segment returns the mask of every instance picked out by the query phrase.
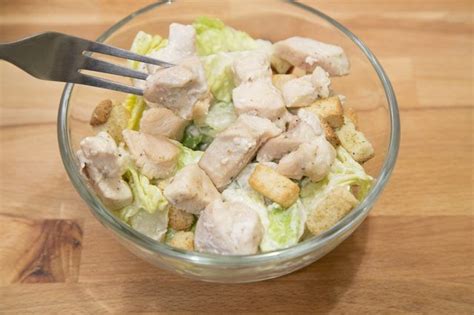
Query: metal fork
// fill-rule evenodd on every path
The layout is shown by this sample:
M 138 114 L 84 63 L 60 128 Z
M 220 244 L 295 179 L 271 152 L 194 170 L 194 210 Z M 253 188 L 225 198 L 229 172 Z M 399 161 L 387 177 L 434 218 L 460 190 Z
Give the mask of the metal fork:
M 146 81 L 148 74 L 91 57 L 92 52 L 108 55 L 170 68 L 173 64 L 133 53 L 129 51 L 100 43 L 54 32 L 47 32 L 10 43 L 0 44 L 0 58 L 13 64 L 35 77 L 44 80 L 67 82 L 93 86 L 113 90 L 139 95 L 143 95 L 143 90 L 135 87 L 122 84 L 80 72 L 80 70 L 89 70 L 123 76 Z

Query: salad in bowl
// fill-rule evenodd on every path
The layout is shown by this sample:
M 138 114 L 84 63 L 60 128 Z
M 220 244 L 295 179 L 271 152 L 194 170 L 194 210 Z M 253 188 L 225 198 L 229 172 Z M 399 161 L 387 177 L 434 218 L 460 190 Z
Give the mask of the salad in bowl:
M 96 134 L 82 139 L 77 155 L 82 173 L 103 203 L 114 215 L 137 231 L 152 239 L 182 250 L 223 255 L 250 255 L 287 248 L 325 232 L 342 219 L 366 197 L 374 179 L 364 171 L 363 163 L 374 157 L 374 147 L 358 127 L 357 113 L 345 104 L 344 91 L 332 89 L 331 81 L 334 77 L 350 75 L 350 60 L 342 48 L 333 44 L 296 36 L 272 43 L 227 26 L 219 18 L 199 17 L 190 25 L 170 23 L 168 36 L 138 32 L 131 46 L 131 51 L 174 64 L 166 69 L 130 60 L 129 67 L 149 74 L 147 80 L 134 80 L 132 84 L 145 90 L 143 95 L 128 95 L 121 100 L 105 99 L 97 105 L 91 116 L 90 124 Z

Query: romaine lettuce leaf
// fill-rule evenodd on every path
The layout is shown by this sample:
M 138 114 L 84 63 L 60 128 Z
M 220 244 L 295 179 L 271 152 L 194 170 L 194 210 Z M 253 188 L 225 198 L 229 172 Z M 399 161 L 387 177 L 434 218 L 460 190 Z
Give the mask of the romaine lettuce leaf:
M 237 119 L 237 115 L 235 111 L 234 107 L 232 103 L 219 102 L 212 105 L 211 106 L 207 115 L 204 121 L 204 125 L 200 126 L 201 133 L 208 137 L 213 138 L 232 124 Z
M 256 45 L 254 40 L 245 32 L 238 31 L 226 25 L 219 19 L 207 17 L 199 17 L 194 21 L 193 25 L 196 31 L 196 42 L 198 55 L 203 56 L 214 54 L 218 52 L 225 52 L 247 50 L 254 49 Z
M 178 170 L 181 169 L 186 166 L 192 164 L 197 164 L 201 158 L 204 152 L 202 151 L 196 151 L 189 148 L 183 145 L 180 145 L 180 149 L 181 151 L 178 159 L 177 168 Z
M 135 53 L 142 55 L 147 55 L 164 47 L 167 45 L 167 39 L 163 39 L 160 35 L 151 35 L 140 30 L 136 35 L 132 43 L 130 50 Z M 128 64 L 130 68 L 135 69 L 141 69 L 141 63 L 138 61 L 128 60 Z
M 307 179 L 303 180 L 300 195 L 303 203 L 307 209 L 314 209 L 327 195 L 334 187 L 341 186 L 346 186 L 349 190 L 351 186 L 357 186 L 358 188 L 356 196 L 360 202 L 367 194 L 371 187 L 373 182 L 373 178 L 365 172 L 364 168 L 351 157 L 350 153 L 345 150 L 342 146 L 338 146 L 336 153 L 337 152 L 336 158 L 327 177 L 321 181 L 317 182 L 312 182 Z
M 263 252 L 268 251 L 285 248 L 292 246 L 298 243 L 305 230 L 306 215 L 306 211 L 301 201 L 297 200 L 290 208 L 286 209 L 275 203 L 269 206 L 268 207 L 268 216 L 269 224 L 266 230 L 265 236 L 260 244 L 260 248 Z
M 233 64 L 235 55 L 227 53 L 217 53 L 201 58 L 204 68 L 208 85 L 212 94 L 216 100 L 226 102 L 231 102 L 232 98 L 232 91 L 235 87 L 233 68 Z
M 120 219 L 129 224 L 136 230 L 155 240 L 161 240 L 166 232 L 168 224 L 168 202 L 158 187 L 151 184 L 147 177 L 137 172 L 133 167 L 129 167 L 125 175 L 125 177 L 131 188 L 134 200 L 132 204 L 118 211 L 117 214 Z
M 146 107 L 146 104 L 143 97 L 131 94 L 128 94 L 123 104 L 124 107 L 126 108 L 130 115 L 130 117 L 128 121 L 127 128 L 133 130 L 138 130 L 139 128 L 140 120 L 144 111 Z
M 248 179 L 257 163 L 252 163 L 247 166 L 222 194 L 223 200 L 243 203 L 255 211 L 256 211 L 264 228 L 264 234 L 260 246 L 261 251 L 270 251 L 288 247 L 298 243 L 299 239 L 303 235 L 306 218 L 306 212 L 303 205 L 299 200 L 288 209 L 284 209 L 275 202 L 267 206 L 265 202 L 265 198 L 259 193 L 252 189 L 248 183 Z
M 196 149 L 203 140 L 204 139 L 204 135 L 198 127 L 193 124 L 190 124 L 185 130 L 182 142 L 183 145 L 191 149 Z

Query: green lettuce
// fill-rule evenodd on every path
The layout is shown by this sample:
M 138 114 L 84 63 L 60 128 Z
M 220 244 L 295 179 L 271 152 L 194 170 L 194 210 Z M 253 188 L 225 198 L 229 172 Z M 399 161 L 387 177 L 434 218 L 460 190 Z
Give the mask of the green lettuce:
M 130 117 L 127 124 L 127 128 L 133 130 L 138 130 L 139 128 L 140 120 L 144 111 L 146 107 L 146 103 L 143 98 L 143 97 L 131 94 L 128 94 L 123 104 L 124 107 L 126 108 L 130 115 Z
M 140 173 L 132 167 L 129 167 L 125 175 L 125 177 L 131 188 L 134 200 L 132 204 L 126 207 L 120 211 L 120 216 L 125 222 L 129 222 L 129 219 L 139 212 L 140 210 L 144 210 L 149 213 L 152 214 L 158 211 L 162 211 L 166 209 L 168 205 L 168 202 L 158 187 L 151 184 L 148 178 Z
M 226 102 L 231 102 L 232 98 L 232 91 L 235 87 L 233 68 L 233 63 L 235 59 L 233 54 L 223 53 L 218 53 L 201 58 L 204 68 L 209 89 L 216 100 Z
M 195 150 L 203 141 L 205 136 L 204 135 L 199 128 L 193 124 L 192 124 L 187 127 L 186 127 L 183 138 L 182 143 L 185 147 Z
M 234 108 L 233 103 L 219 102 L 212 105 L 211 106 L 202 126 L 200 126 L 201 132 L 206 136 L 213 138 L 232 124 L 237 119 L 237 115 Z
M 356 197 L 360 201 L 366 196 L 371 187 L 373 182 L 373 178 L 365 172 L 364 168 L 351 157 L 350 153 L 345 150 L 341 145 L 337 149 L 336 158 L 327 177 L 321 181 L 317 182 L 312 182 L 307 179 L 302 181 L 300 196 L 304 204 L 307 209 L 314 209 L 327 195 L 332 189 L 338 186 L 345 186 L 348 190 L 353 186 L 357 187 Z
M 266 230 L 265 236 L 262 240 L 260 247 L 263 252 L 290 247 L 298 243 L 304 232 L 306 219 L 306 211 L 301 201 L 297 200 L 292 206 L 286 209 L 275 203 L 268 206 L 268 216 L 269 224 Z
M 158 187 L 151 184 L 147 177 L 137 172 L 133 167 L 129 167 L 125 175 L 124 175 L 131 188 L 134 200 L 132 204 L 118 211 L 117 215 L 122 220 L 131 226 L 136 230 L 153 239 L 157 240 L 161 240 L 166 232 L 168 224 L 168 202 Z
M 197 164 L 201 158 L 204 152 L 202 151 L 196 151 L 189 148 L 183 145 L 180 145 L 180 149 L 181 151 L 178 160 L 177 166 L 178 170 L 181 169 L 186 166 L 192 164 Z
M 248 183 L 248 179 L 257 164 L 253 163 L 248 165 L 234 181 L 223 191 L 222 196 L 225 201 L 241 202 L 257 213 L 264 228 L 264 234 L 260 245 L 260 249 L 265 252 L 285 248 L 297 244 L 303 234 L 306 220 L 306 212 L 303 205 L 299 200 L 288 209 L 284 209 L 279 205 L 275 203 L 266 205 L 264 196 L 252 189 Z
M 132 43 L 130 50 L 135 53 L 142 55 L 147 55 L 162 48 L 166 46 L 168 41 L 160 36 L 158 35 L 151 35 L 140 30 L 136 35 Z M 135 69 L 139 69 L 142 67 L 142 63 L 138 61 L 128 60 L 128 64 L 130 68 Z
M 254 40 L 245 32 L 239 31 L 227 26 L 219 19 L 207 17 L 199 17 L 194 21 L 193 26 L 196 31 L 196 43 L 198 55 L 205 56 L 219 52 L 223 52 L 238 51 L 254 49 L 256 45 Z

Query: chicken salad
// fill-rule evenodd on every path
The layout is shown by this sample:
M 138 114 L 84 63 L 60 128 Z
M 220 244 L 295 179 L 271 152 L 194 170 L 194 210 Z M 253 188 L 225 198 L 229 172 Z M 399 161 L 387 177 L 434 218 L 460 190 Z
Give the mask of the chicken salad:
M 82 139 L 77 155 L 82 173 L 105 206 L 121 220 L 144 235 L 178 249 L 225 255 L 246 255 L 286 248 L 327 231 L 353 209 L 366 196 L 374 179 L 364 171 L 362 164 L 374 156 L 373 146 L 359 128 L 356 113 L 344 105 L 345 97 L 331 88 L 331 77 L 350 74 L 350 63 L 342 47 L 297 36 L 275 42 L 252 38 L 249 34 L 235 29 L 214 18 L 200 16 L 190 25 L 171 23 L 168 38 L 139 31 L 131 46 L 131 51 L 176 64 L 168 69 L 132 61 L 127 66 L 150 74 L 146 80 L 133 80 L 134 85 L 144 90 L 144 96 L 128 95 L 123 101 L 103 100 L 95 107 L 90 123 L 96 135 Z

